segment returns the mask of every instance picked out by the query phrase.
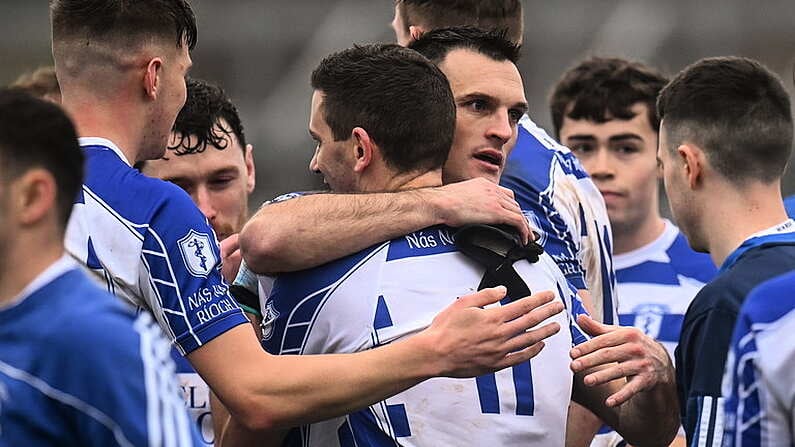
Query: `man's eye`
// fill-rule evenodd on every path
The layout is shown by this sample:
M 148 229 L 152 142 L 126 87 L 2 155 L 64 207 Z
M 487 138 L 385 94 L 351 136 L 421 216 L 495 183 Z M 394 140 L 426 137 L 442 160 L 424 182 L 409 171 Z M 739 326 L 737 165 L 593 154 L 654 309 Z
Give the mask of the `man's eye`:
M 576 153 L 583 154 L 591 152 L 593 148 L 590 144 L 584 143 L 577 143 L 579 144 L 574 144 L 569 147 L 571 151 Z
M 487 102 L 483 100 L 478 99 L 472 100 L 464 105 L 472 111 L 478 113 L 485 111 L 487 108 Z

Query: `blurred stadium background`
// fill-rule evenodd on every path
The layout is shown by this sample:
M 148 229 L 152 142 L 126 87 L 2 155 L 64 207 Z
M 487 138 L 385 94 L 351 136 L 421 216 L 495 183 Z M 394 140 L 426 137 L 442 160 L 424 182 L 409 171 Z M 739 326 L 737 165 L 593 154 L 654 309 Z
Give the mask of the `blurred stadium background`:
M 309 74 L 322 56 L 357 43 L 395 40 L 389 25 L 393 15 L 392 0 L 191 0 L 199 25 L 199 43 L 193 54 L 192 76 L 220 83 L 239 107 L 249 141 L 254 144 L 258 170 L 257 189 L 251 200 L 252 210 L 263 201 L 285 192 L 319 187 L 318 178 L 308 172 L 307 165 L 314 148 L 306 130 L 310 97 Z M 675 0 L 525 0 L 525 33 L 521 69 L 533 119 L 550 130 L 550 120 L 546 105 L 549 90 L 564 69 L 586 55 L 615 55 L 639 59 L 672 74 L 701 57 L 728 55 L 755 57 L 781 76 L 789 92 L 795 96 L 792 67 L 795 60 L 795 0 L 705 0 L 697 1 Z M 47 6 L 44 0 L 0 0 L 0 85 L 10 83 L 22 72 L 51 63 Z M 785 194 L 795 193 L 795 174 L 791 166 L 784 187 Z

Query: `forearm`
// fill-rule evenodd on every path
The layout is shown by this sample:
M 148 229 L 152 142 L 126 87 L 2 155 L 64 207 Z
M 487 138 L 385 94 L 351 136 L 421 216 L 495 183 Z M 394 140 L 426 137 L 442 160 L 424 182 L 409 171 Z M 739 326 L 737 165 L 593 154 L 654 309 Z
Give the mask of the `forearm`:
M 629 444 L 639 447 L 650 446 L 668 446 L 676 436 L 679 426 L 679 412 L 674 381 L 667 383 L 660 383 L 654 388 L 639 393 L 620 407 L 619 425 L 615 428 Z
M 246 224 L 240 236 L 242 254 L 248 266 L 255 272 L 273 274 L 310 268 L 353 253 L 383 241 L 443 222 L 435 209 L 433 189 L 425 189 L 393 193 L 361 194 L 320 194 L 301 197 L 265 206 Z
M 249 328 L 241 325 L 191 353 L 188 358 L 236 420 L 250 430 L 272 430 L 292 427 L 350 413 L 398 393 L 438 373 L 440 354 L 435 346 L 422 334 L 382 347 L 354 354 L 306 355 L 289 355 L 275 356 L 264 353 L 251 335 Z

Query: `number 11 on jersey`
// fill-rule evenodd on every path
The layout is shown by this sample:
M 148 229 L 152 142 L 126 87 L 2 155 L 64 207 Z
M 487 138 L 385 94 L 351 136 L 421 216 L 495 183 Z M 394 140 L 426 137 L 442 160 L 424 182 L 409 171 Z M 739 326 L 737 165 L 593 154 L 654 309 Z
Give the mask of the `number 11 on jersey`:
M 534 398 L 532 372 L 530 361 L 512 366 L 513 386 L 516 397 L 516 415 L 525 416 L 533 416 L 534 412 Z M 477 377 L 476 380 L 478 395 L 482 412 L 486 414 L 500 414 L 500 396 L 495 373 L 491 373 L 483 376 Z M 502 388 L 503 393 L 509 392 L 506 388 Z M 503 399 L 507 398 L 503 394 Z

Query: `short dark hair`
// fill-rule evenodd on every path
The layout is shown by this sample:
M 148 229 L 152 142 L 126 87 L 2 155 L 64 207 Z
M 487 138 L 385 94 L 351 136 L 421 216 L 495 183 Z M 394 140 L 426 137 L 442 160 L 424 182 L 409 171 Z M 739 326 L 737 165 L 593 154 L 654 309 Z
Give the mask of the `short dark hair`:
M 31 169 L 39 167 L 45 169 L 53 175 L 57 188 L 57 210 L 64 229 L 70 216 L 73 204 L 82 184 L 84 156 L 79 146 L 75 129 L 71 121 L 60 107 L 48 101 L 43 100 L 17 89 L 0 89 L 0 162 L 4 167 L 0 181 L 7 183 L 18 178 Z
M 20 89 L 34 96 L 45 99 L 52 98 L 60 98 L 60 89 L 54 67 L 50 66 L 42 66 L 30 72 L 23 73 L 9 86 L 15 88 Z
M 752 180 L 770 183 L 781 177 L 790 156 L 793 137 L 793 124 L 789 98 L 779 78 L 760 63 L 747 58 L 737 57 L 720 57 L 703 59 L 685 68 L 660 93 L 657 105 L 658 113 L 663 123 L 670 150 L 687 140 L 702 147 L 711 166 L 729 181 L 739 184 Z
M 508 39 L 514 42 L 520 42 L 523 31 L 523 14 L 521 0 L 395 0 L 407 33 L 409 26 L 416 25 L 422 26 L 428 31 L 441 28 L 463 26 L 471 26 L 486 30 L 504 30 Z
M 173 40 L 178 48 L 186 44 L 189 49 L 194 49 L 197 39 L 197 27 L 194 13 L 186 0 L 50 0 L 50 10 L 52 26 L 52 36 L 54 41 L 72 38 L 85 38 L 106 41 L 110 37 L 140 41 L 139 36 L 154 36 Z
M 488 57 L 496 61 L 509 61 L 516 64 L 520 54 L 520 45 L 508 40 L 504 31 L 486 31 L 472 27 L 452 27 L 438 29 L 425 33 L 418 39 L 410 44 L 408 47 L 418 52 L 436 64 L 440 64 L 451 51 L 459 49 L 464 49 L 473 51 Z
M 175 144 L 167 147 L 177 155 L 181 155 L 200 152 L 204 151 L 208 145 L 220 150 L 226 149 L 228 143 L 227 136 L 235 135 L 242 148 L 245 149 L 246 141 L 242 124 L 237 109 L 221 87 L 203 80 L 187 79 L 187 97 L 186 102 L 177 117 L 172 131 L 179 136 Z M 192 145 L 191 137 L 195 138 Z
M 387 164 L 401 172 L 426 171 L 442 168 L 452 144 L 455 125 L 455 106 L 448 81 L 440 70 L 417 52 L 395 45 L 374 44 L 354 47 L 333 54 L 323 59 L 311 75 L 311 86 L 324 95 L 323 117 L 331 129 L 335 140 L 348 140 L 354 127 L 363 127 L 382 150 Z
M 656 112 L 656 100 L 659 93 L 668 81 L 661 73 L 639 62 L 618 58 L 593 57 L 583 61 L 566 71 L 554 87 L 550 99 L 550 108 L 555 134 L 559 137 L 564 117 L 576 120 L 587 119 L 601 124 L 611 119 L 630 120 L 636 115 L 631 109 L 634 104 L 641 103 L 647 106 L 649 123 L 655 132 L 659 132 L 659 119 Z

